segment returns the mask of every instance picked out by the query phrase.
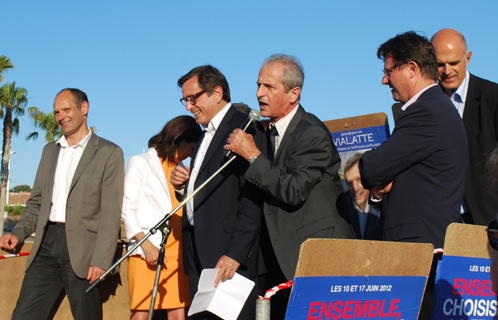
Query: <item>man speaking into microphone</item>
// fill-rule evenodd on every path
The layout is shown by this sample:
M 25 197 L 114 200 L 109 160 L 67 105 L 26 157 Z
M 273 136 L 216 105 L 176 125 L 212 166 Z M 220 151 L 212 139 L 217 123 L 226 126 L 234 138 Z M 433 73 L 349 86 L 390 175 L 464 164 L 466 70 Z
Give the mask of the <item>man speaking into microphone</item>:
M 192 300 L 196 292 L 201 271 L 206 268 L 220 268 L 215 284 L 232 278 L 236 272 L 256 282 L 256 284 L 237 319 L 255 320 L 255 306 L 257 295 L 262 293 L 262 275 L 265 271 L 259 244 L 263 198 L 263 191 L 247 181 L 243 177 L 249 166 L 249 162 L 238 157 L 215 177 L 192 199 L 187 203 L 183 216 L 183 263 L 185 271 L 189 276 L 190 295 Z M 205 131 L 198 142 L 192 156 L 191 168 L 178 166 L 173 169 L 170 181 L 177 191 L 184 196 L 189 195 L 218 170 L 229 158 L 225 153 L 224 146 L 230 134 L 237 128 L 245 127 L 248 116 L 236 110 L 230 103 L 230 90 L 225 76 L 214 67 L 208 65 L 195 68 L 178 80 L 178 86 L 182 88 L 183 97 L 181 101 L 203 127 Z M 247 128 L 248 134 L 252 136 L 259 148 L 265 150 L 266 144 L 263 126 L 257 122 Z M 211 313 L 206 312 L 193 315 L 193 319 L 219 319 Z
M 266 192 L 264 207 L 266 227 L 262 229 L 262 246 L 271 252 L 264 252 L 266 265 L 269 270 L 266 280 L 265 289 L 294 278 L 300 246 L 307 238 L 354 238 L 351 226 L 341 217 L 336 209 L 336 200 L 342 190 L 338 173 L 340 159 L 328 129 L 316 116 L 305 111 L 299 102 L 304 79 L 304 73 L 300 64 L 295 57 L 284 55 L 273 55 L 266 60 L 259 72 L 257 96 L 262 116 L 269 117 L 271 121 L 268 131 L 269 158 L 264 155 L 264 149 L 258 146 L 250 135 L 238 130 L 231 134 L 225 149 L 231 150 L 251 164 L 243 177 Z M 284 319 L 288 298 L 284 292 L 272 297 L 271 320 Z

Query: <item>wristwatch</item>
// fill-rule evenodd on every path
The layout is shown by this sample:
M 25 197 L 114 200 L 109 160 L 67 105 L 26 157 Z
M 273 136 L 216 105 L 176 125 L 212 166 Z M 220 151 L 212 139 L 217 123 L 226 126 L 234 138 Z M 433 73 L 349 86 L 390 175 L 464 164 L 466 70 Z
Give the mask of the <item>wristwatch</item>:
M 250 165 L 251 164 L 255 161 L 258 156 L 253 156 L 255 157 L 251 157 L 251 159 L 249 161 Z

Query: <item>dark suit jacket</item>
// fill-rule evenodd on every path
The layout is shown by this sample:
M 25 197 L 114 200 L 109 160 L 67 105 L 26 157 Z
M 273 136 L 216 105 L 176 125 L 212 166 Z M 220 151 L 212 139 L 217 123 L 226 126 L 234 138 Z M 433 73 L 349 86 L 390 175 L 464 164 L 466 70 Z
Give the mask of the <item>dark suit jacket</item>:
M 469 147 L 469 162 L 466 173 L 464 194 L 471 211 L 472 216 L 475 224 L 486 225 L 488 221 L 493 219 L 498 209 L 494 196 L 490 190 L 484 168 L 487 161 L 491 153 L 498 145 L 498 84 L 485 80 L 470 74 L 469 84 L 463 116 L 463 120 L 467 135 Z
M 463 186 L 468 154 L 465 130 L 457 110 L 438 85 L 427 90 L 400 115 L 390 138 L 375 149 L 365 153 L 360 160 L 359 167 L 363 186 L 369 189 L 375 186 L 394 180 L 392 190 L 383 200 L 381 223 L 383 230 L 383 239 L 389 241 L 398 241 L 432 243 L 435 248 L 442 248 L 447 225 L 460 221 L 460 207 L 463 196 Z
M 66 224 L 65 228 L 68 249 L 72 267 L 76 275 L 81 278 L 86 278 L 90 265 L 104 269 L 108 269 L 112 264 L 116 249 L 116 243 L 119 234 L 123 195 L 124 167 L 123 151 L 116 145 L 92 133 L 86 146 L 76 170 L 71 184 L 66 207 Z M 47 144 L 44 148 L 31 195 L 23 212 L 21 219 L 12 232 L 22 241 L 36 230 L 36 237 L 26 265 L 27 270 L 30 266 L 40 247 L 51 209 L 55 172 L 61 147 L 54 142 Z
M 341 193 L 338 199 L 338 209 L 342 216 L 347 215 L 346 219 L 352 226 L 355 233 L 357 239 L 372 240 L 378 240 L 380 236 L 378 233 L 379 229 L 379 218 L 372 214 L 368 214 L 367 219 L 365 226 L 364 235 L 362 239 L 361 235 L 361 231 L 358 213 L 355 208 L 353 201 L 348 191 Z
M 214 268 L 221 257 L 225 255 L 235 260 L 241 264 L 237 272 L 247 277 L 252 277 L 264 273 L 265 269 L 259 246 L 259 233 L 261 225 L 263 194 L 259 189 L 245 180 L 243 176 L 249 165 L 246 160 L 239 157 L 219 174 L 194 197 L 194 223 L 195 243 L 202 268 Z M 229 136 L 236 128 L 240 128 L 247 119 L 247 115 L 237 111 L 234 107 L 230 107 L 216 132 L 206 153 L 195 183 L 195 190 L 226 162 L 224 155 L 224 147 Z M 191 239 L 189 223 L 185 213 L 182 220 L 183 226 L 182 236 L 184 269 L 188 275 L 188 261 L 187 256 Z M 266 143 L 263 126 L 257 121 L 247 132 L 253 135 L 258 147 L 266 149 Z M 191 163 L 194 164 L 200 142 L 194 151 Z
M 266 192 L 264 207 L 264 214 L 272 246 L 280 267 L 287 279 L 293 279 L 298 259 L 300 245 L 309 238 L 354 238 L 353 232 L 350 225 L 338 213 L 336 209 L 336 200 L 342 190 L 339 176 L 337 172 L 340 165 L 340 159 L 328 129 L 320 120 L 299 106 L 285 133 L 273 162 L 266 157 L 259 156 L 250 166 L 245 175 L 248 180 Z

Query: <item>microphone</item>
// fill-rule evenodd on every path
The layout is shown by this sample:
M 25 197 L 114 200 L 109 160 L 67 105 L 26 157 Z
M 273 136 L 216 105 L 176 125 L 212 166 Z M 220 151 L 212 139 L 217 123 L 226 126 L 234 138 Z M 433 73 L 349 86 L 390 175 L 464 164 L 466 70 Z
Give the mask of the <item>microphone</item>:
M 241 126 L 242 131 L 246 132 L 253 122 L 258 121 L 260 118 L 260 113 L 258 110 L 254 109 L 252 109 L 248 115 L 248 117 L 244 124 Z M 230 150 L 226 150 L 224 154 L 225 157 L 228 158 L 232 156 L 233 152 Z

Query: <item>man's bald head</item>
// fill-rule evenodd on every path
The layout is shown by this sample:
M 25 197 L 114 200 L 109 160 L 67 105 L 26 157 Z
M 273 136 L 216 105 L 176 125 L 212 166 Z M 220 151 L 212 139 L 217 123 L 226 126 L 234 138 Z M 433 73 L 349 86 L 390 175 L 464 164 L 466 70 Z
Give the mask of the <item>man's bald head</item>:
M 466 68 L 471 59 L 472 53 L 468 51 L 466 40 L 462 34 L 455 30 L 451 29 L 443 29 L 439 31 L 432 37 L 431 42 L 436 51 L 438 66 L 439 80 L 448 96 L 450 96 L 457 90 L 464 80 L 466 75 Z
M 447 28 L 441 30 L 434 34 L 432 38 L 431 37 L 431 42 L 434 46 L 435 42 L 437 43 L 444 43 L 456 45 L 460 45 L 464 47 L 466 54 L 468 51 L 468 49 L 466 40 L 464 36 L 459 32 L 453 29 Z

